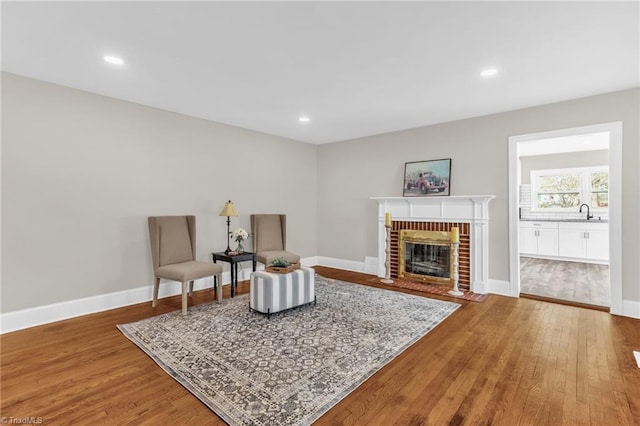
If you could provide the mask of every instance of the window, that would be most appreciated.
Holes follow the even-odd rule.
[[[590,187],[591,197],[591,206],[595,208],[608,208],[608,171],[603,171],[601,172],[592,172],[590,175],[591,189]]]
[[[544,209],[568,208],[580,206],[580,189],[581,187],[579,174],[550,174],[537,176],[535,190],[536,195],[535,199],[537,208]]]
[[[554,170],[535,170],[531,172],[532,193],[532,209],[539,211],[575,211],[583,203],[589,204],[592,209],[608,209],[608,167],[588,167],[584,168],[558,169]]]

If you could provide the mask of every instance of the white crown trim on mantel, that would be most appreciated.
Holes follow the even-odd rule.
[[[414,197],[371,197],[378,202],[378,276],[383,277],[385,273],[384,263],[385,259],[386,231],[384,225],[385,213],[391,213],[393,220],[404,221],[447,222],[463,222],[470,223],[471,291],[485,295],[488,291],[489,273],[488,269],[489,247],[488,249],[489,219],[488,205],[490,201],[494,199],[496,195],[471,195],[469,196],[436,196]]]

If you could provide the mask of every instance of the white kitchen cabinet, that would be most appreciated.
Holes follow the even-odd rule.
[[[585,232],[582,228],[574,229],[567,229],[563,227],[559,232],[560,241],[559,242],[559,255],[563,257],[574,258],[583,258],[586,248]]]
[[[520,254],[526,254],[544,256],[558,256],[558,222],[535,222],[524,221],[520,223]]]
[[[609,260],[609,237],[608,224],[595,222],[591,223],[585,222],[574,223],[570,222],[559,222],[559,241],[558,252],[559,256],[565,258],[578,259],[587,261],[606,262]]]
[[[586,258],[591,260],[604,261],[609,262],[609,231],[608,230],[587,230],[587,243]]]

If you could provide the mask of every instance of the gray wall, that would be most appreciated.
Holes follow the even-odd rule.
[[[315,146],[159,110],[3,73],[2,83],[2,312],[10,311],[150,285],[152,277],[146,222],[147,215],[193,213],[198,219],[198,258],[205,261],[209,252],[226,248],[225,219],[217,216],[227,198],[234,201],[241,217],[233,219],[232,227],[249,227],[249,213],[282,212],[288,214],[288,247],[304,257],[317,255],[362,262],[366,256],[377,257],[377,207],[372,196],[402,196],[404,162],[452,157],[451,195],[496,194],[490,208],[490,279],[509,280],[508,224],[508,136],[623,120],[623,230],[623,299],[640,301],[638,281],[640,194],[639,106],[640,88],[554,104],[319,146]]]
[[[640,232],[638,224],[640,191],[640,177],[637,166],[640,159],[639,142],[639,106],[640,88],[503,113],[319,146],[318,154],[319,187],[318,192],[320,210],[318,220],[319,229],[318,242],[319,255],[363,262],[365,256],[377,256],[377,204],[368,198],[375,196],[402,196],[403,168],[405,162],[452,157],[451,195],[495,194],[497,198],[490,203],[491,220],[489,241],[490,255],[489,275],[491,279],[509,281],[508,220],[508,140],[511,136],[618,121],[623,121],[623,198],[622,225],[624,230],[623,249],[623,299],[640,301],[640,288],[638,284],[640,252],[639,248]]]
[[[591,151],[586,151],[566,153],[541,155],[520,157],[521,161],[521,184],[530,184],[530,172],[533,170],[540,170],[570,168],[605,166],[609,164],[609,150],[593,150]]]
[[[240,217],[232,219],[231,229],[241,226],[249,229],[249,213],[286,213],[288,217],[288,248],[304,257],[317,253],[316,234],[317,193],[316,146],[167,112],[17,76],[2,73],[2,313],[16,310],[151,285],[152,276],[146,217],[150,215],[195,214],[197,218],[197,251],[199,260],[208,260],[208,253],[226,248],[226,219],[218,216],[226,200],[233,199]]]

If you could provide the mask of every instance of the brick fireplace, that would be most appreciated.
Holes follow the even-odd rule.
[[[460,231],[459,262],[459,288],[483,294],[487,292],[488,270],[488,234],[489,226],[488,205],[495,195],[481,196],[387,197],[378,197],[372,198],[378,202],[378,277],[384,277],[385,273],[384,269],[386,238],[384,223],[385,213],[390,212],[392,216],[390,255],[390,271],[393,278],[398,278],[398,257],[399,253],[398,238],[400,230],[420,230],[449,232],[452,227],[458,227]]]
[[[400,249],[399,244],[399,234],[401,230],[439,231],[450,232],[452,227],[458,227],[460,231],[459,260],[459,288],[462,290],[470,290],[470,261],[469,238],[469,224],[460,222],[438,222],[398,221],[392,220],[390,253],[391,267],[390,269],[392,278],[398,278],[399,260],[399,255]]]

